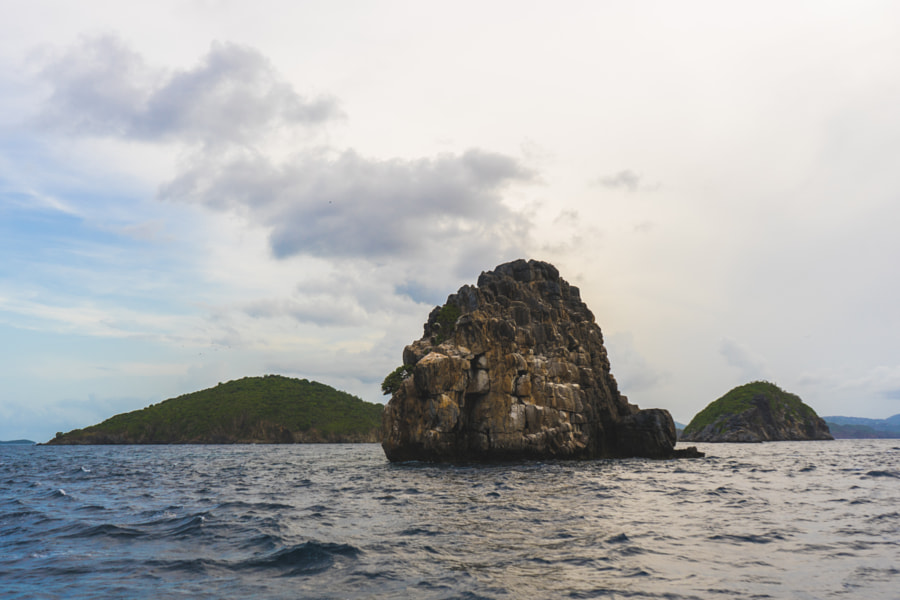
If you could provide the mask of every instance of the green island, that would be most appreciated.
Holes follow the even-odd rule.
[[[266,375],[261,377],[248,377],[220,384],[215,387],[169,399],[142,409],[114,416],[96,425],[57,434],[48,444],[62,445],[81,444],[217,444],[244,443],[370,443],[379,441],[383,405],[366,402],[357,397],[318,382],[275,375]]]
[[[715,442],[751,442],[797,440],[833,439],[825,423],[809,405],[805,404],[797,395],[787,392],[769,381],[755,381],[734,388],[723,396],[709,404],[695,416],[683,431],[681,438],[686,441]]]

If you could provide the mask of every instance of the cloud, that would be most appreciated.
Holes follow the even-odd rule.
[[[885,390],[882,392],[882,396],[887,399],[894,400],[900,400],[900,389],[893,389],[889,390]]]
[[[837,367],[822,367],[816,371],[803,373],[797,380],[797,385],[806,387],[809,391],[803,394],[803,398],[824,403],[828,402],[825,414],[851,414],[857,416],[869,416],[882,418],[897,412],[896,401],[900,399],[900,365],[865,366],[861,368],[844,365]]]
[[[595,185],[599,185],[611,189],[621,189],[629,193],[633,193],[639,191],[656,191],[661,187],[659,182],[651,184],[644,183],[644,176],[630,169],[625,169],[610,175],[600,177],[591,182]]]
[[[747,378],[761,378],[766,368],[765,360],[740,343],[730,338],[723,338],[719,345],[719,354],[723,356],[728,364],[733,367],[740,369]]]
[[[80,43],[47,63],[41,73],[52,89],[39,118],[42,124],[74,134],[115,137],[147,141],[175,141],[211,143],[229,142],[247,144],[263,133],[282,126],[315,125],[341,116],[336,100],[326,97],[309,100],[296,93],[290,84],[282,80],[268,59],[252,48],[231,43],[213,43],[208,53],[191,69],[172,72],[148,65],[143,58],[114,36],[83,38]]]
[[[163,220],[159,219],[153,219],[153,220],[141,222],[126,226],[116,227],[116,232],[122,235],[135,240],[148,242],[160,240],[164,237],[165,224]]]
[[[415,302],[420,303],[432,304],[436,305],[442,303],[444,299],[449,295],[450,291],[445,289],[438,289],[428,286],[416,280],[405,281],[395,286],[395,292],[397,295],[404,296]]]
[[[597,181],[598,184],[613,189],[624,189],[629,192],[636,192],[641,182],[641,176],[633,171],[626,169],[611,175],[600,177]]]
[[[372,160],[348,150],[333,157],[320,152],[307,152],[278,165],[262,154],[242,150],[226,154],[206,153],[159,190],[163,199],[196,203],[218,210],[235,211],[270,229],[270,248],[276,257],[306,256],[376,260],[413,257],[477,248],[483,265],[485,255],[496,256],[521,245],[530,227],[528,220],[502,203],[501,191],[511,183],[531,181],[532,174],[511,157],[479,150],[415,160]]]
[[[78,217],[79,211],[68,202],[53,195],[33,190],[24,190],[8,189],[4,182],[0,182],[0,202],[7,206],[22,209],[55,212]]]
[[[537,175],[511,156],[477,149],[419,159],[371,159],[349,149],[305,148],[288,158],[276,158],[266,134],[321,124],[342,115],[334,98],[305,99],[280,77],[268,59],[254,49],[230,43],[215,43],[193,68],[173,71],[152,66],[114,35],[87,38],[46,62],[42,74],[52,90],[39,115],[44,124],[70,134],[187,145],[173,177],[159,187],[159,199],[196,204],[224,213],[235,214],[267,231],[270,251],[278,260],[298,256],[343,260],[428,262],[452,276],[467,277],[499,262],[520,256],[531,227],[530,218],[503,203],[503,190],[515,183],[534,182]],[[433,287],[427,278],[403,276],[409,289]],[[316,313],[281,304],[281,309],[302,317]],[[158,233],[146,227],[127,232],[136,236],[152,236]]]
[[[606,345],[609,352],[613,372],[619,384],[619,388],[624,394],[629,395],[629,401],[640,403],[640,399],[630,394],[646,392],[655,388],[669,379],[670,375],[652,365],[644,355],[639,352],[635,344],[634,335],[630,332],[621,332],[606,336]]]
[[[637,233],[646,233],[650,231],[655,228],[655,223],[650,220],[643,220],[633,226],[633,231]]]
[[[303,276],[292,294],[285,298],[267,298],[246,303],[242,308],[243,312],[253,318],[289,318],[299,323],[307,323],[319,326],[363,327],[387,318],[398,309],[394,289],[386,277],[371,276],[377,268],[361,264],[346,264],[343,269],[310,276]],[[405,308],[409,308],[407,300]]]
[[[572,226],[580,224],[581,218],[579,212],[573,209],[565,209],[560,211],[558,215],[554,218],[553,223],[555,225],[567,225]]]
[[[42,74],[51,89],[38,117],[54,133],[146,143],[141,148],[168,151],[151,145],[172,144],[180,150],[173,172],[158,188],[159,206],[195,205],[216,225],[196,232],[202,247],[234,249],[201,262],[210,265],[198,280],[234,290],[238,298],[193,292],[205,320],[193,313],[173,320],[184,341],[254,349],[297,349],[314,343],[318,356],[325,344],[348,351],[371,347],[380,328],[390,327],[399,338],[389,340],[401,347],[416,336],[430,309],[463,284],[474,282],[479,272],[525,254],[534,218],[505,204],[504,195],[511,186],[536,183],[537,175],[514,156],[477,149],[418,158],[375,159],[352,150],[293,145],[295,155],[284,157],[280,136],[342,117],[336,99],[305,99],[281,78],[267,58],[249,47],[216,43],[191,69],[173,70],[153,66],[114,36],[87,38],[45,64]],[[128,238],[161,243],[185,235],[174,222],[149,216],[103,229]],[[165,333],[145,323],[99,321],[93,311],[80,311],[81,328],[102,335],[136,335],[166,338]],[[375,358],[369,369],[373,382],[398,359],[392,354]],[[73,315],[49,315],[42,306],[41,320],[53,322]],[[234,229],[220,229],[221,222],[234,223]]]
[[[270,319],[282,317],[288,317],[300,323],[309,323],[321,326],[343,326],[354,327],[363,325],[367,322],[366,313],[352,298],[340,297],[330,294],[307,294],[296,298],[288,299],[275,299],[261,300],[250,303],[244,307],[244,311],[249,317]]]

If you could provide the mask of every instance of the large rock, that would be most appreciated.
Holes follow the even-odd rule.
[[[771,441],[833,440],[826,422],[797,396],[787,392],[770,382],[758,381],[736,387],[720,398],[711,403],[693,418],[683,432],[681,439],[685,441],[704,442],[739,442],[743,443]]]
[[[403,360],[409,374],[397,387],[384,412],[382,446],[391,461],[420,460],[449,461],[479,460],[624,457],[631,456],[666,458],[675,456],[675,427],[667,410],[640,410],[618,392],[599,328],[575,287],[568,284],[553,266],[545,262],[517,260],[480,275],[477,287],[466,285],[430,314],[422,338],[403,349]],[[700,455],[695,449],[676,453],[689,456]]]

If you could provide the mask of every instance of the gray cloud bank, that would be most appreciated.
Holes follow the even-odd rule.
[[[316,125],[342,115],[335,99],[326,97],[309,100],[296,93],[289,83],[282,80],[270,62],[255,49],[229,43],[213,43],[209,51],[194,68],[172,72],[151,66],[115,36],[102,36],[83,39],[66,53],[53,57],[42,70],[43,77],[53,88],[39,119],[44,125],[73,134],[118,137],[147,141],[182,141],[212,143],[249,143],[259,134],[278,126]]]
[[[299,254],[323,257],[384,259],[390,257],[412,257],[430,250],[454,251],[461,245],[488,245],[497,250],[516,245],[516,238],[527,234],[528,222],[503,204],[500,191],[511,182],[530,180],[530,173],[510,157],[473,149],[460,155],[448,154],[429,159],[383,161],[367,159],[350,150],[333,157],[311,152],[279,165],[258,154],[241,153],[227,157],[206,156],[160,189],[162,198],[197,202],[214,209],[241,211],[271,230],[270,241],[274,256],[281,258]]]

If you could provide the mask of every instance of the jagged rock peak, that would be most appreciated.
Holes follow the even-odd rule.
[[[432,311],[425,325],[422,338],[404,348],[402,372],[407,376],[397,381],[383,418],[383,447],[389,460],[486,460],[532,458],[585,458],[635,456],[666,458],[676,455],[674,424],[667,410],[640,410],[621,395],[610,367],[600,328],[576,288],[561,278],[553,264],[537,261],[516,260],[479,275],[477,286],[465,285]]]

